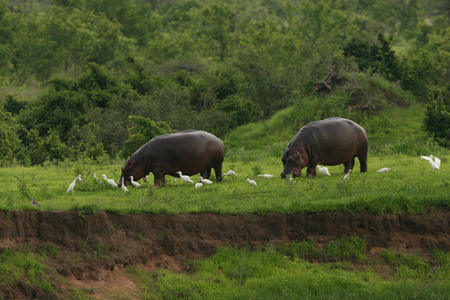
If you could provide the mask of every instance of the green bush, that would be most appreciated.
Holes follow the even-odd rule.
[[[450,89],[450,85],[447,85],[447,90],[442,92],[445,95],[438,94],[431,99],[426,105],[426,112],[424,121],[426,130],[433,135],[436,141],[442,146],[448,148],[450,147],[450,101],[448,95]]]

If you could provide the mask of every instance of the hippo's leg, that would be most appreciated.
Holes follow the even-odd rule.
[[[214,169],[216,177],[216,180],[220,182],[221,180],[222,182],[222,162],[217,164],[213,167]]]
[[[361,154],[358,154],[358,158],[360,163],[360,172],[367,172],[367,152],[365,152]]]
[[[159,188],[161,184],[162,179],[164,178],[164,174],[160,172],[153,172],[154,176],[154,183],[153,187],[155,188]]]
[[[354,156],[352,159],[346,162],[344,162],[344,173],[347,174],[351,168],[352,169],[353,169],[355,162]]]
[[[201,171],[201,176],[205,179],[209,179],[209,178],[211,174],[211,168],[209,167],[207,167]]]
[[[317,159],[313,158],[310,159],[306,174],[308,177],[308,175],[314,177],[317,175],[317,171],[316,170],[318,162]]]

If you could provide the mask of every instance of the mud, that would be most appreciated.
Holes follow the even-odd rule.
[[[381,248],[429,250],[437,248],[450,251],[450,208],[434,208],[425,215],[372,215],[366,212],[334,212],[281,214],[275,213],[264,215],[226,215],[204,214],[171,215],[159,214],[120,214],[100,212],[84,215],[74,211],[0,211],[0,252],[7,248],[15,248],[27,244],[33,252],[42,249],[59,249],[53,258],[50,254],[48,262],[61,277],[60,290],[62,294],[72,287],[83,288],[96,286],[96,291],[116,289],[132,293],[137,287],[122,273],[128,266],[135,265],[146,269],[163,268],[171,268],[177,271],[188,268],[185,262],[212,256],[220,246],[240,247],[245,245],[250,247],[271,244],[281,244],[309,239],[313,239],[320,244],[326,244],[344,235],[361,237],[366,240],[368,252]],[[44,292],[34,289],[21,281],[0,290],[4,297],[16,299],[45,296]]]

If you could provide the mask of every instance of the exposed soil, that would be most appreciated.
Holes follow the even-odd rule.
[[[103,298],[115,292],[130,295],[136,294],[137,288],[123,272],[127,266],[134,265],[151,270],[155,268],[171,268],[175,270],[189,270],[186,262],[212,256],[220,246],[255,246],[271,244],[281,244],[313,238],[319,244],[326,244],[344,235],[361,237],[366,240],[368,253],[376,253],[379,248],[391,248],[401,250],[431,250],[437,248],[450,251],[450,208],[436,208],[423,215],[395,215],[389,214],[378,216],[364,212],[354,213],[347,212],[297,213],[292,214],[242,215],[190,214],[186,215],[144,214],[131,214],[123,215],[102,212],[81,216],[77,212],[69,211],[0,211],[0,252],[7,248],[15,248],[25,244],[30,245],[33,251],[45,247],[58,247],[57,257],[49,257],[49,263],[60,276],[59,291],[62,296],[73,287],[93,292],[92,296]],[[32,287],[22,281],[6,287],[0,287],[0,296],[13,299],[44,298],[48,296],[42,291]]]

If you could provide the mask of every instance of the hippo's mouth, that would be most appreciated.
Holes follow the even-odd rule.
[[[293,168],[292,173],[293,177],[300,177],[301,175],[301,170],[297,168]]]

